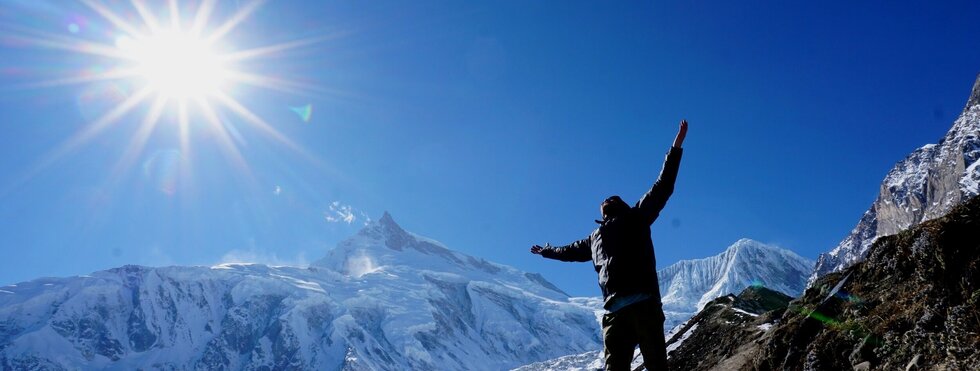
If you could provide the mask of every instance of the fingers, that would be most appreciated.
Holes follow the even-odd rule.
[[[688,125],[686,119],[682,119],[680,122],[678,131],[672,146],[675,148],[681,148],[681,147],[686,136],[687,129]]]

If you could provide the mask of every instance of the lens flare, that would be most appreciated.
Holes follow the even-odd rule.
[[[308,123],[310,122],[313,110],[312,104],[307,104],[303,106],[294,107],[290,107],[290,110],[297,114],[304,122]]]
[[[839,323],[836,319],[830,317],[816,310],[804,312],[808,317],[815,319],[825,324],[833,326]]]
[[[168,196],[172,196],[177,193],[179,182],[181,156],[180,151],[171,149],[156,152],[142,164],[144,179],[157,190]]]

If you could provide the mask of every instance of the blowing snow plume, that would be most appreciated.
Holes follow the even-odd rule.
[[[374,272],[379,269],[372,258],[365,252],[361,250],[347,260],[345,268],[345,272],[352,277],[359,278],[366,274]]]

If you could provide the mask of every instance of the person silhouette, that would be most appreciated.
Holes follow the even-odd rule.
[[[534,245],[530,251],[543,257],[562,261],[581,262],[592,261],[598,276],[598,282],[603,296],[605,313],[602,319],[604,357],[607,371],[629,370],[637,344],[644,358],[644,365],[649,370],[666,370],[666,353],[663,326],[665,318],[663,312],[650,227],[657,218],[673,192],[682,154],[682,145],[687,133],[688,124],[686,120],[682,120],[672,146],[667,154],[660,175],[649,191],[632,208],[618,196],[609,196],[600,205],[602,220],[595,220],[599,225],[588,237],[567,245],[555,247]]]

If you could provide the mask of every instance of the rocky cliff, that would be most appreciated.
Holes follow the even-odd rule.
[[[853,230],[837,247],[819,257],[814,271],[808,281],[812,282],[819,276],[845,268],[863,259],[874,240],[882,236],[892,235],[920,222],[936,218],[945,214],[955,206],[980,193],[980,111],[980,77],[974,85],[966,106],[947,133],[938,143],[925,145],[910,154],[891,169],[881,184],[878,197]]]

